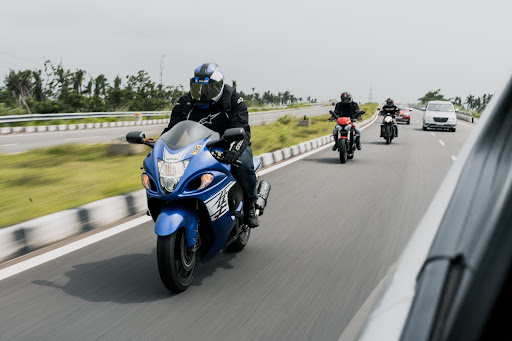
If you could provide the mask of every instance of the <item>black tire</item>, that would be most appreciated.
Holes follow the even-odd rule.
[[[408,121],[407,124],[410,125],[410,121]]]
[[[169,290],[175,293],[179,293],[185,291],[191,283],[196,264],[197,252],[187,253],[186,236],[183,230],[180,230],[168,236],[159,236],[157,242],[157,260],[160,277],[165,287]]]
[[[235,241],[226,248],[226,251],[231,252],[239,252],[243,250],[244,248],[248,243],[251,231],[251,228],[244,226],[243,228],[247,229],[246,230],[242,232],[239,236],[236,241]]]
[[[456,128],[452,128],[451,130],[452,132],[456,132]]]
[[[338,142],[338,147],[340,162],[341,164],[345,164],[348,158],[346,146],[344,139],[339,139]]]
[[[423,130],[426,131],[427,131],[427,127],[423,126]]]
[[[391,140],[391,132],[390,127],[388,124],[385,128],[385,134],[386,144],[390,144]]]

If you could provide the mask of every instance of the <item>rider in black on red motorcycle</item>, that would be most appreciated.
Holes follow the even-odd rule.
[[[384,115],[385,116],[389,114],[393,119],[393,123],[395,131],[395,137],[398,137],[398,127],[396,123],[395,116],[399,114],[400,110],[394,103],[392,99],[388,98],[385,105],[381,108],[380,115]],[[383,133],[381,129],[381,137],[383,137]]]
[[[360,110],[358,104],[352,100],[352,95],[348,92],[343,92],[341,95],[341,102],[336,103],[333,115],[333,121],[339,117],[349,117],[355,122],[357,119],[358,113]],[[356,148],[361,151],[362,148],[360,139],[361,133],[358,126],[355,124],[354,128],[357,135],[356,138]],[[334,145],[332,149],[334,151],[338,148],[336,138]]]

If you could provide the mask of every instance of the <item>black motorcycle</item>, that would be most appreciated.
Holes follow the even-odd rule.
[[[381,137],[382,137],[386,140],[386,144],[390,144],[393,139],[396,135],[396,128],[394,124],[394,119],[392,115],[390,114],[383,114],[384,116],[381,126]]]

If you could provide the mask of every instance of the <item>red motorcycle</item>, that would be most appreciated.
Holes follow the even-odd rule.
[[[349,159],[353,159],[356,149],[356,139],[357,135],[355,129],[355,124],[353,120],[349,117],[339,117],[335,118],[335,114],[331,111],[332,116],[331,120],[336,119],[336,125],[333,132],[333,136],[339,153],[340,163],[344,164]],[[359,116],[362,115],[365,111],[360,111],[356,114]]]

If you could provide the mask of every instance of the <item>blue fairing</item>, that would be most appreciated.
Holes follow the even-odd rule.
[[[172,150],[160,139],[156,142],[152,152],[144,159],[144,169],[153,181],[155,185],[152,190],[147,190],[148,201],[160,201],[164,203],[163,208],[159,210],[150,211],[156,221],[155,230],[156,234],[160,236],[170,235],[180,228],[185,228],[188,246],[193,246],[197,237],[199,211],[196,203],[208,212],[210,219],[210,226],[215,238],[211,247],[201,260],[205,261],[211,259],[224,247],[232,230],[236,223],[236,219],[229,210],[228,200],[228,193],[230,189],[236,182],[230,171],[231,166],[220,163],[211,155],[205,144],[211,139],[207,138],[194,142],[178,150]],[[188,159],[189,163],[175,190],[170,194],[161,189],[158,168],[158,160],[167,160],[167,162],[180,162]],[[207,173],[213,174],[213,181],[203,189],[197,190],[202,175]],[[242,210],[242,204],[236,210]]]
[[[159,236],[165,236],[170,235],[175,232],[180,228],[184,228],[186,232],[187,246],[192,246],[196,243],[198,226],[198,216],[196,212],[184,206],[177,205],[170,207],[164,207],[160,212],[156,220],[155,229],[155,233]]]

